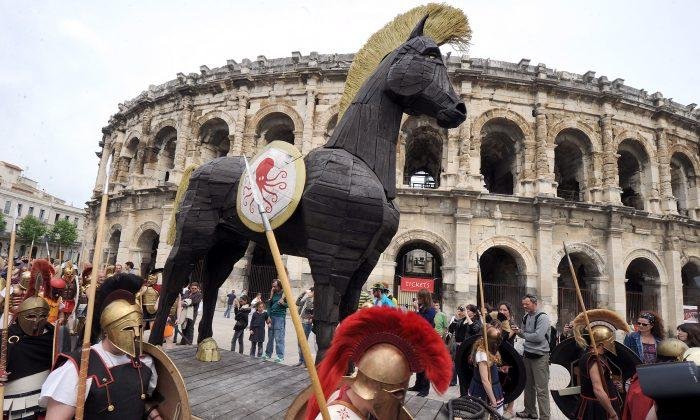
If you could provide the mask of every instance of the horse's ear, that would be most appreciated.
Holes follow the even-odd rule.
[[[416,37],[423,36],[424,30],[424,26],[426,21],[429,16],[427,13],[417,24],[412,31],[408,38],[408,40],[410,40]]]

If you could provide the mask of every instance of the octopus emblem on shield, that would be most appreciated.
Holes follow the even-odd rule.
[[[274,159],[270,157],[266,157],[259,163],[255,169],[255,181],[266,213],[271,213],[274,205],[279,201],[279,192],[287,189],[287,183],[285,180],[287,177],[287,171],[276,167]],[[250,213],[256,213],[256,204],[253,196],[253,192],[250,185],[245,185],[243,195],[243,205],[247,207]]]

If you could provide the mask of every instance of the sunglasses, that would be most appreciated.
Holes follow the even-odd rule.
[[[644,326],[644,327],[652,325],[649,323],[645,323],[637,322],[635,323],[639,326]]]

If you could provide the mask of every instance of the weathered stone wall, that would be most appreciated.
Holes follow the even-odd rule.
[[[681,266],[700,262],[700,119],[693,105],[683,106],[661,96],[626,86],[621,78],[611,81],[592,72],[578,75],[529,64],[529,59],[515,63],[451,56],[447,63],[452,82],[467,105],[468,119],[459,129],[443,130],[427,119],[405,118],[398,141],[397,164],[398,204],[402,213],[400,229],[369,279],[393,284],[397,257],[404,245],[417,242],[428,244],[440,255],[444,303],[449,306],[476,301],[477,257],[495,246],[506,251],[518,262],[518,278],[525,290],[536,291],[552,315],[558,313],[558,266],[563,256],[562,241],[589,263],[587,284],[599,305],[626,312],[625,276],[628,267],[637,257],[653,265],[658,275],[645,286],[644,294],[657,296],[662,316],[672,325],[680,320],[683,296]],[[116,260],[138,262],[151,251],[144,245],[154,233],[160,236],[155,266],[162,266],[170,249],[165,241],[174,195],[184,169],[216,153],[251,156],[266,143],[266,133],[282,126],[293,134],[294,144],[304,153],[325,143],[337,119],[337,108],[352,55],[294,55],[288,58],[228,61],[226,66],[213,69],[202,66],[199,74],[178,74],[177,79],[149,89],[122,105],[103,130],[95,197],[99,196],[106,175],[114,181],[105,240],[116,244]],[[483,173],[481,143],[494,134],[513,142],[513,195],[489,194]],[[414,158],[405,145],[426,132],[435,139],[438,173],[432,174],[438,185],[437,189],[413,188],[404,184],[404,163]],[[576,201],[557,197],[556,147],[567,141],[562,133],[574,133],[580,141],[582,169]],[[633,175],[642,182],[633,193],[639,210],[622,204],[626,196],[619,184],[618,160],[625,146],[638,158],[639,170]],[[672,191],[671,156],[683,156],[684,207],[680,215]],[[308,264],[297,257],[286,258],[294,284],[300,288],[312,282]],[[246,288],[246,259],[237,263],[230,278],[236,289]],[[98,201],[92,202],[88,232],[93,232]],[[115,162],[109,175],[104,168],[110,154]]]

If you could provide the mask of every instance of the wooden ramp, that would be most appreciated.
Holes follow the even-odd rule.
[[[310,383],[305,367],[294,367],[250,357],[234,352],[221,350],[221,362],[201,362],[195,359],[196,348],[191,346],[180,346],[166,351],[180,371],[186,383],[193,415],[203,419],[282,419],[288,407],[296,397]],[[416,420],[447,419],[441,410],[443,406],[442,401],[418,397],[411,391],[407,397],[406,405]]]

